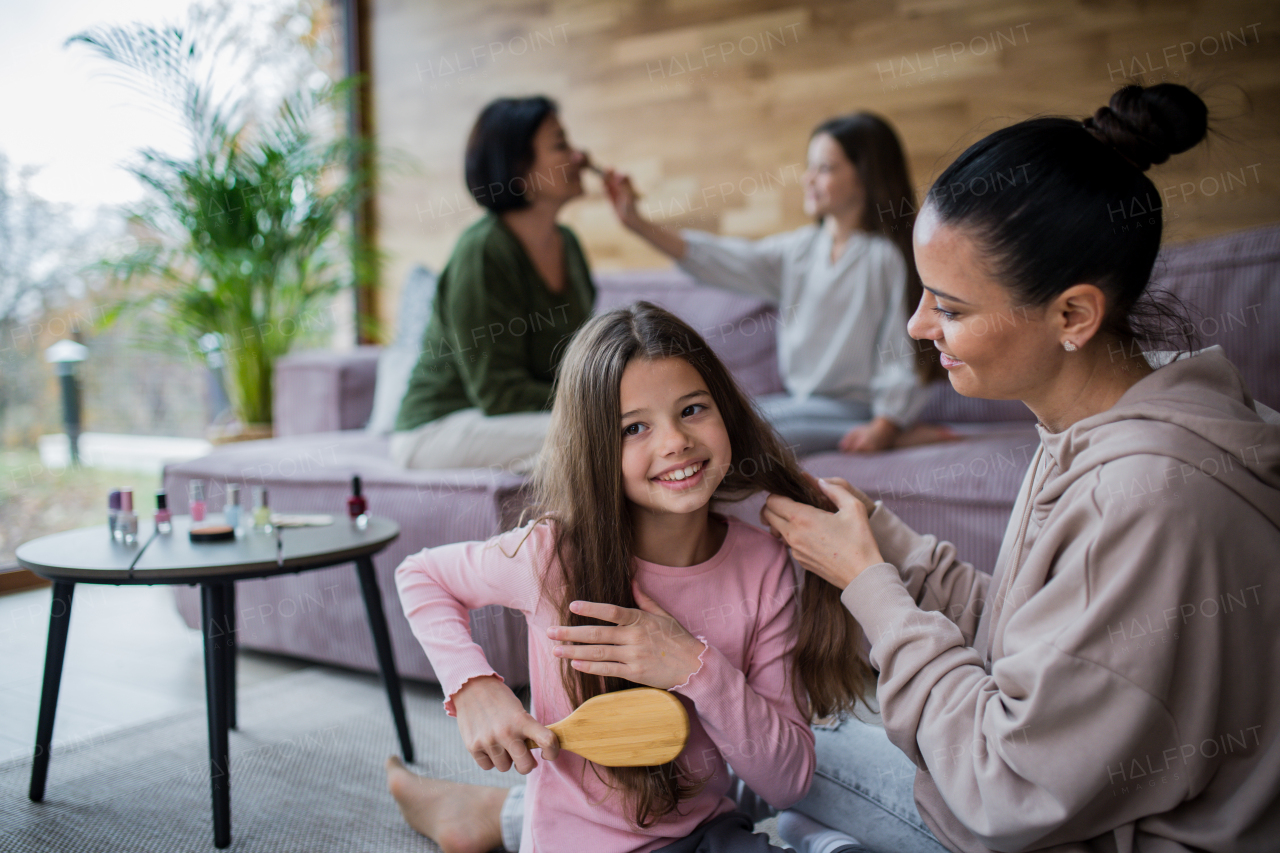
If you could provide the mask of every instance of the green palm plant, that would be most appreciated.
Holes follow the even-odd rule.
[[[120,300],[109,316],[141,308],[160,327],[159,344],[186,354],[196,354],[198,343],[216,335],[227,393],[241,424],[270,424],[274,362],[309,331],[324,327],[330,298],[370,264],[364,253],[355,259],[340,233],[343,222],[362,198],[365,176],[353,165],[367,161],[348,138],[324,139],[317,129],[346,96],[352,83],[292,87],[261,120],[253,108],[261,79],[251,64],[229,94],[217,96],[210,69],[234,64],[239,36],[222,17],[196,12],[189,27],[133,25],[90,29],[70,38],[124,69],[130,82],[139,82],[180,118],[191,138],[191,155],[177,158],[154,149],[141,150],[139,161],[128,167],[148,191],[148,201],[127,213],[137,230],[149,236],[135,251],[102,263],[112,279],[134,292],[143,284],[142,292]]]

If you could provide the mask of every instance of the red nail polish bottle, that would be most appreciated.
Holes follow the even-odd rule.
[[[352,481],[352,494],[347,501],[348,513],[353,523],[360,529],[364,529],[367,525],[368,520],[367,511],[367,502],[361,492],[361,479],[357,474]]]

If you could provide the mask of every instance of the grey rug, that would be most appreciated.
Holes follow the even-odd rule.
[[[438,851],[438,846],[406,826],[386,789],[383,760],[399,750],[386,698],[377,677],[316,667],[289,674],[239,692],[238,729],[230,732],[232,843],[228,850],[238,853],[280,853]],[[35,804],[27,798],[32,759],[0,763],[0,851],[7,853],[111,853],[209,853],[213,850],[206,716],[201,708],[53,750],[44,802]],[[407,685],[406,705],[418,760],[412,769],[427,775],[476,784],[511,786],[521,780],[516,773],[481,772],[460,742],[456,722],[444,713],[438,687]],[[779,843],[771,819],[758,827]]]
[[[386,697],[376,677],[317,668],[299,671],[241,691],[238,710],[240,728],[230,733],[232,850],[247,853],[301,853],[309,851],[437,851],[438,847],[405,825],[385,788],[384,759],[398,749]],[[9,853],[64,851],[164,853],[213,851],[206,717],[202,708],[53,751],[44,803],[33,803],[27,798],[31,759],[0,764],[0,849]],[[439,689],[415,684],[406,689],[406,703],[419,763],[413,766],[418,772],[481,784],[508,785],[519,781],[518,775],[481,772],[461,745],[455,721],[444,715]]]

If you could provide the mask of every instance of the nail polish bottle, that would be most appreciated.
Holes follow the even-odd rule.
[[[238,529],[241,523],[242,509],[241,505],[240,488],[239,484],[227,484],[226,501],[223,512],[226,524],[234,529]]]
[[[163,490],[156,493],[156,499],[157,509],[155,517],[155,526],[158,534],[166,535],[172,533],[172,522],[170,510],[167,507],[167,494]]]
[[[361,479],[357,474],[352,481],[352,494],[347,501],[348,512],[353,524],[359,529],[364,530],[368,525],[367,500],[363,497],[361,489]]]
[[[117,526],[120,531],[123,544],[128,545],[133,545],[137,543],[138,519],[133,510],[133,494],[131,489],[122,489],[120,493],[121,508],[118,515]]]
[[[271,513],[268,503],[268,489],[264,486],[254,486],[254,495],[253,526],[255,530],[268,532],[272,530],[270,518]]]
[[[189,492],[189,504],[190,514],[192,521],[201,521],[205,520],[206,505],[204,493],[204,483],[202,479],[194,479],[189,482],[188,488]]]
[[[114,489],[109,492],[108,503],[108,511],[107,522],[109,537],[115,541],[121,541],[121,533],[118,529],[118,517],[120,510],[121,503],[120,490]]]

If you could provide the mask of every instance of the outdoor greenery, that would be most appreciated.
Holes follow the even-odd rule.
[[[208,358],[222,369],[227,392],[242,425],[270,423],[274,362],[300,340],[330,327],[331,296],[352,283],[363,265],[341,232],[364,187],[355,144],[336,132],[348,86],[329,82],[313,62],[282,62],[288,51],[261,51],[247,57],[245,27],[232,24],[227,14],[195,8],[186,25],[153,26],[142,24],[96,27],[71,37],[68,43],[83,45],[125,72],[121,77],[149,94],[180,120],[190,136],[191,152],[182,157],[147,148],[129,168],[149,191],[146,203],[128,213],[131,232],[138,237],[136,249],[102,262],[111,279],[126,290],[115,311],[139,311],[155,328],[141,343]]]
[[[118,223],[100,218],[88,224],[75,223],[69,205],[50,202],[32,191],[31,180],[39,171],[37,167],[15,165],[0,151],[0,444],[33,443],[39,434],[58,425],[58,407],[49,407],[46,395],[53,374],[43,359],[43,349],[58,339],[84,332],[91,323],[92,312],[83,306],[89,291],[80,270],[117,235]]]
[[[34,449],[0,450],[0,569],[14,565],[14,551],[22,543],[47,534],[105,522],[106,495],[112,488],[130,488],[134,490],[136,511],[145,517],[153,515],[155,507],[154,493],[161,485],[156,475],[132,471],[110,471],[79,466],[56,469],[45,468]]]

